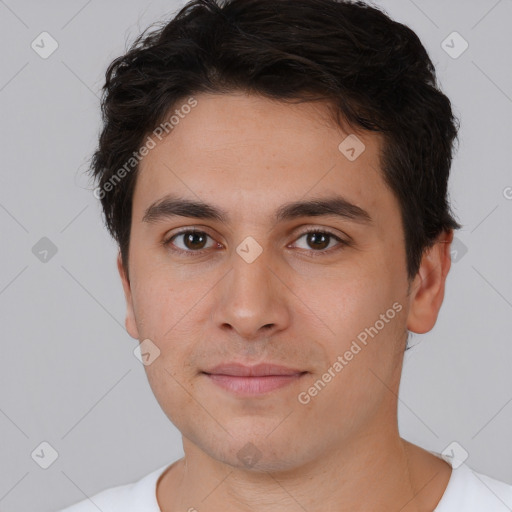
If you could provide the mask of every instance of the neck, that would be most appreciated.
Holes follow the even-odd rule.
[[[191,511],[204,509],[231,512],[277,512],[335,510],[339,512],[400,510],[400,512],[418,512],[433,511],[446,487],[451,471],[448,464],[422,449],[400,438],[397,429],[389,433],[366,432],[361,434],[339,449],[330,451],[300,466],[286,471],[260,472],[235,468],[211,458],[188,440],[184,439],[185,457],[173,465],[162,478],[157,489],[157,497],[163,512]]]

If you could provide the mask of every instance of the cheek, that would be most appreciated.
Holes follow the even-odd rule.
[[[329,387],[337,390],[332,398],[344,396],[349,400],[367,400],[373,401],[372,394],[383,387],[375,375],[379,375],[386,382],[393,378],[394,370],[399,359],[399,351],[396,350],[404,336],[406,318],[403,294],[398,277],[382,268],[368,265],[365,271],[340,271],[329,279],[317,282],[317,286],[304,288],[298,292],[307,298],[307,304],[325,326],[318,342],[324,347],[328,362],[325,371],[337,362],[336,368],[330,368],[337,378],[325,377],[333,380]],[[338,357],[343,358],[340,364]]]
[[[195,396],[194,383],[186,380],[176,367],[173,367],[168,357],[162,356],[157,359],[149,366],[145,367],[148,381],[155,397],[162,410],[174,426],[175,425],[185,436],[190,430],[190,417],[200,418],[202,422],[208,419],[204,417],[205,413],[193,398]],[[179,359],[181,355],[173,354]]]
[[[192,279],[183,279],[170,269],[148,264],[145,268],[139,268],[135,275],[132,290],[134,301],[134,306],[137,322],[143,329],[141,336],[160,342],[173,336],[174,330],[179,327],[181,323],[187,323],[188,317],[194,314],[194,308],[198,301],[204,293],[205,282]]]
[[[140,339],[149,339],[154,345],[158,355],[151,364],[145,366],[147,377],[154,394],[164,411],[179,415],[184,408],[189,406],[190,395],[184,391],[184,388],[193,393],[194,380],[197,370],[190,363],[196,350],[195,342],[202,337],[201,329],[204,323],[198,316],[200,309],[198,301],[205,292],[192,285],[177,283],[172,276],[159,274],[154,271],[144,276],[140,275],[140,284],[135,287],[135,310]]]
[[[343,307],[337,308],[338,315],[331,315],[328,320],[337,334],[321,341],[326,347],[328,364],[317,373],[313,375],[300,391],[299,402],[318,429],[327,435],[337,432],[344,432],[348,436],[361,430],[379,410],[395,398],[391,390],[400,369],[400,356],[396,341],[402,336],[405,322],[404,310],[399,301],[390,302],[384,295],[376,297],[363,294],[345,301],[339,296],[339,302]]]
[[[334,269],[328,275],[316,276],[314,280],[305,279],[293,287],[299,297],[303,297],[306,304],[326,326],[326,333],[330,334],[329,339],[334,339],[341,346],[366,328],[371,326],[378,320],[380,315],[390,308],[399,297],[398,292],[394,287],[392,278],[386,276],[382,270],[368,266],[364,269],[351,267],[338,270]]]
[[[159,355],[151,364],[144,367],[147,375],[148,381],[156,398],[162,409],[175,425],[186,427],[186,418],[185,411],[195,410],[197,406],[193,400],[196,373],[198,369],[191,366],[190,362],[195,351],[195,341],[201,337],[200,329],[203,324],[198,318],[198,301],[205,292],[197,289],[192,285],[177,283],[175,279],[168,275],[164,277],[153,272],[140,281],[144,283],[137,287],[136,295],[137,299],[136,315],[141,337],[150,339],[157,347]]]

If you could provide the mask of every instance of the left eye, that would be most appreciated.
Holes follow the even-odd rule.
[[[199,254],[215,246],[220,246],[220,243],[214,241],[212,237],[203,231],[195,230],[185,230],[171,236],[162,242],[165,247],[169,247],[173,251],[179,253],[185,253],[190,255]],[[331,252],[333,239],[338,243],[333,245],[339,249],[350,244],[331,232],[313,229],[305,232],[298,236],[296,242],[305,237],[308,247],[299,247],[299,249],[311,250],[312,252],[321,254]],[[181,239],[181,246],[174,241]],[[212,240],[209,246],[206,244],[208,239]]]
[[[333,247],[328,247],[333,240],[333,239],[343,246],[344,242],[337,236],[329,232],[316,230],[312,230],[304,233],[296,240],[306,237],[306,243],[309,245],[309,248],[313,248],[315,252],[324,251]],[[305,247],[307,251],[308,247]]]

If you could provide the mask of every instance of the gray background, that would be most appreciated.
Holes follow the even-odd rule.
[[[85,172],[99,132],[100,118],[98,98],[106,67],[150,23],[172,13],[183,3],[165,1],[117,0],[35,1],[0,0],[1,67],[0,92],[2,156],[0,182],[0,223],[2,246],[0,253],[0,313],[2,336],[0,383],[0,511],[52,511],[112,486],[128,482],[182,456],[180,434],[163,414],[147,382],[143,366],[132,354],[137,343],[124,331],[124,299],[115,264],[116,248],[102,225],[99,206]],[[436,327],[427,335],[413,335],[414,348],[407,353],[400,395],[399,419],[402,436],[426,448],[440,452],[455,440],[469,453],[467,464],[474,469],[512,484],[512,378],[511,374],[512,276],[510,271],[512,198],[511,145],[512,125],[511,0],[431,1],[392,0],[379,2],[392,17],[409,25],[421,37],[437,68],[441,84],[461,119],[460,146],[453,165],[451,193],[455,212],[464,227],[457,234],[458,251],[448,279],[446,297]],[[42,59],[30,46],[42,31],[48,31],[60,46],[48,59]],[[470,44],[467,50],[456,59],[447,54],[440,43],[455,30]],[[47,469],[42,469],[30,455],[45,440],[58,452],[58,459]],[[44,263],[31,250],[42,237],[49,237],[58,251]]]

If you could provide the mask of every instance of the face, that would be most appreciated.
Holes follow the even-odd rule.
[[[397,398],[389,391],[398,387],[407,328],[426,332],[435,322],[436,308],[417,305],[423,295],[418,280],[408,295],[405,246],[398,202],[383,181],[378,155],[382,143],[377,134],[357,134],[365,149],[343,140],[350,134],[332,123],[323,105],[309,103],[290,105],[244,94],[220,95],[196,95],[197,105],[142,159],[134,193],[128,281],[118,260],[128,307],[126,326],[131,336],[145,342],[150,363],[145,367],[152,390],[165,413],[188,441],[214,459],[234,466],[265,470],[286,470],[319,458],[378,428],[394,427],[389,419]],[[187,202],[206,203],[210,208],[190,207]],[[250,368],[260,376],[239,376]]]

